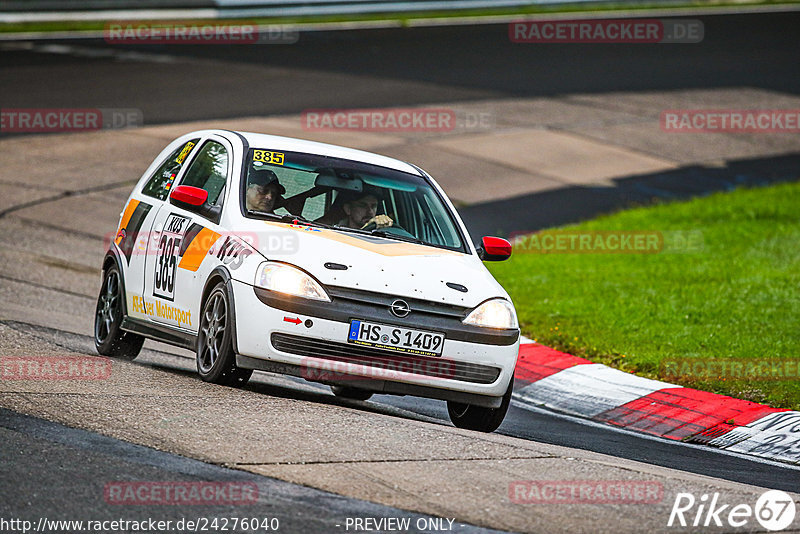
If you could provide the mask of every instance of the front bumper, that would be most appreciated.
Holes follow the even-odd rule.
[[[494,406],[505,392],[512,377],[518,353],[519,333],[518,329],[493,331],[459,323],[466,311],[452,306],[407,299],[413,312],[401,320],[388,311],[394,297],[331,287],[332,303],[318,303],[274,293],[232,280],[236,312],[237,347],[242,366],[297,375],[313,381],[339,384],[388,393],[407,394]],[[361,319],[405,327],[445,333],[446,337],[441,358],[413,356],[346,344],[351,319]]]

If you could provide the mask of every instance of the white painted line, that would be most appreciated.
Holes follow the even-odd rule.
[[[191,8],[187,9],[134,9],[79,11],[49,11],[9,12],[0,13],[0,22],[5,23],[39,22],[52,21],[103,21],[136,20],[199,19],[213,19],[218,18],[222,15],[218,9],[210,8]]]
[[[327,22],[291,22],[286,26],[303,31],[333,31],[363,29],[385,29],[403,27],[425,27],[503,24],[524,20],[586,20],[616,18],[648,18],[685,16],[704,16],[734,14],[794,12],[800,10],[799,4],[757,5],[740,4],[729,6],[697,7],[664,7],[645,9],[598,10],[588,6],[587,11],[578,11],[476,16],[463,16],[402,19],[404,13],[398,12],[398,18]],[[58,11],[42,12],[0,13],[0,23],[73,20],[167,20],[206,19],[223,21],[229,17],[242,18],[242,14],[213,8],[157,10],[138,9],[107,11]],[[102,32],[65,31],[61,32],[12,32],[0,34],[0,40],[33,39],[74,39],[103,37]],[[263,11],[255,14],[251,9],[248,16],[252,18],[268,18],[276,16]],[[278,18],[276,24],[284,25]],[[320,14],[314,11],[312,15]]]
[[[601,364],[582,364],[565,369],[522,388],[515,393],[516,399],[566,413],[591,418],[607,410],[615,408],[661,389],[679,387],[671,384],[641,377],[614,369]]]
[[[293,22],[297,26],[302,26],[304,31],[319,31],[366,28],[383,28],[396,27],[401,24],[414,27],[489,24],[501,24],[524,20],[584,20],[618,18],[651,18],[673,16],[699,16],[735,14],[793,12],[800,9],[797,4],[740,4],[727,6],[663,6],[647,9],[599,9],[595,6],[587,5],[584,11],[579,11],[486,15],[431,17],[424,17],[401,20],[405,13],[399,10],[396,18],[377,19],[361,21],[309,22]],[[286,11],[276,12],[274,8],[266,7],[258,8],[239,8],[130,9],[107,10],[0,12],[0,22],[15,22],[73,20],[153,20],[197,18],[222,19],[240,16],[244,10],[250,17],[265,18],[288,15]],[[318,6],[295,9],[294,16],[303,13],[313,15],[321,14]],[[585,4],[592,4],[591,0],[578,0]],[[448,1],[444,6],[452,9],[453,4]],[[377,11],[385,11],[384,3]],[[558,3],[551,0],[542,3]],[[524,5],[531,2],[519,2]]]

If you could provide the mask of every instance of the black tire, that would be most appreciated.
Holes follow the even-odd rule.
[[[331,386],[331,389],[334,395],[338,397],[347,399],[365,401],[371,398],[373,394],[372,392],[362,389],[336,385],[338,386]]]
[[[219,283],[212,290],[202,305],[201,321],[197,337],[196,358],[198,372],[204,381],[227,386],[238,387],[244,386],[252,375],[252,370],[239,368],[236,364],[236,355],[233,349],[232,339],[233,325],[230,303],[224,283]]]
[[[495,408],[489,408],[447,401],[448,413],[452,423],[459,428],[490,433],[497,429],[503,421],[509,408],[514,381],[513,376],[502,399],[501,407]]]
[[[133,360],[140,352],[145,339],[142,335],[122,331],[120,327],[123,319],[123,301],[122,280],[117,266],[113,265],[104,272],[103,280],[97,302],[94,324],[94,338],[96,350],[100,355],[129,360]]]

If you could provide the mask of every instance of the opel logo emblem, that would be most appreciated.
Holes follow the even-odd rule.
[[[401,318],[405,317],[409,314],[410,310],[409,304],[402,300],[398,299],[393,302],[390,306],[391,313],[397,317]]]

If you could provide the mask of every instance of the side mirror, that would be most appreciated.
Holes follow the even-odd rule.
[[[180,185],[173,189],[169,196],[170,203],[176,206],[198,214],[218,223],[221,212],[221,206],[216,205],[212,206],[207,204],[208,196],[208,191],[196,187],[184,185]]]
[[[175,205],[191,211],[195,211],[207,201],[208,196],[208,192],[203,189],[191,186],[181,185],[172,190],[169,196],[170,198],[170,202]]]
[[[512,253],[512,245],[506,240],[498,237],[484,236],[481,245],[477,248],[477,252],[480,259],[484,261],[503,261],[508,259]]]

